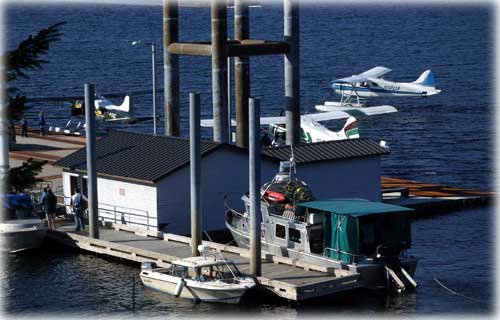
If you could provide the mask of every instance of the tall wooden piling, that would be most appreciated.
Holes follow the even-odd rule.
[[[248,104],[250,93],[250,73],[249,56],[244,57],[235,57],[235,95],[236,117],[237,126],[236,127],[236,146],[247,148],[248,144]],[[249,10],[248,1],[244,0],[234,0],[234,36],[235,40],[242,41],[249,38]]]
[[[171,136],[179,136],[180,132],[179,113],[179,59],[178,55],[172,54],[168,51],[168,46],[173,43],[177,43],[179,39],[178,16],[178,0],[163,0],[163,38],[164,60],[164,96],[165,100],[164,104],[165,124],[165,134]]]
[[[287,145],[293,145],[300,142],[300,78],[299,33],[299,0],[284,0],[284,36],[285,40],[289,45],[289,51],[284,57],[285,81],[285,104],[286,126],[287,129],[286,140]]]
[[[199,254],[197,248],[202,242],[202,224],[201,201],[200,195],[201,185],[200,179],[201,175],[201,168],[200,135],[200,97],[199,93],[189,93],[190,113],[190,186],[191,196],[190,200],[191,210],[191,246],[192,256],[198,256]]]
[[[7,110],[5,102],[5,98],[4,89],[0,94],[0,156],[0,178],[3,181],[7,181],[7,177],[9,172],[9,139],[10,135],[9,124],[7,113]],[[5,193],[9,190],[4,190],[7,186],[4,182],[0,187],[0,192]]]
[[[249,181],[250,207],[250,271],[253,276],[261,276],[261,224],[260,187],[261,183],[260,144],[260,100],[255,98],[250,98],[249,101]]]
[[[98,202],[96,161],[97,161],[95,145],[96,138],[95,133],[95,111],[94,102],[95,92],[94,85],[86,83],[85,86],[85,109],[86,131],[86,149],[87,171],[88,208],[89,212],[88,216],[89,218],[89,237],[96,239],[99,239],[98,219]]]
[[[227,43],[227,14],[226,1],[212,0],[211,3],[211,42],[212,64],[212,83],[213,105],[213,116],[214,126],[213,135],[216,142],[228,143],[227,102],[227,71],[226,69],[228,52]]]

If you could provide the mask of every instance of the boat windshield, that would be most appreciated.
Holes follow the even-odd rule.
[[[216,273],[217,278],[222,279],[231,279],[235,277],[240,275],[240,273],[236,266],[232,263],[223,263],[225,264],[220,264],[214,267],[214,269]]]

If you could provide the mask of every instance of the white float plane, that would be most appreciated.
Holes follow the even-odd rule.
[[[395,82],[386,80],[381,77],[388,73],[392,70],[381,66],[377,66],[365,72],[345,78],[337,79],[332,81],[331,87],[334,92],[341,95],[341,102],[325,102],[325,104],[320,106],[316,106],[316,109],[323,111],[339,110],[334,107],[363,107],[367,99],[375,97],[409,97],[420,96],[425,97],[435,95],[442,91],[436,88],[436,82],[435,77],[431,70],[427,70],[416,80],[412,82]]]
[[[347,108],[332,111],[301,115],[301,141],[309,143],[314,142],[359,138],[358,124],[354,116],[361,115],[365,116],[397,112],[396,108],[389,106],[379,106],[377,107],[366,107],[361,109]],[[279,144],[280,140],[284,141],[286,133],[286,129],[285,125],[286,121],[286,116],[280,116],[276,117],[261,117],[260,122],[261,126],[269,126],[269,133],[273,138],[272,144]],[[337,132],[330,130],[319,122],[327,121],[337,119],[348,119],[341,130]],[[201,121],[201,127],[213,127],[214,124],[213,119],[205,119]],[[236,122],[233,118],[230,125],[236,126]]]

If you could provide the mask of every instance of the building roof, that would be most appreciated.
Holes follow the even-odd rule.
[[[119,131],[113,131],[108,135],[103,137],[96,142],[97,170],[98,174],[149,182],[155,182],[182,167],[189,164],[190,154],[189,139],[177,137],[156,136],[142,133]],[[55,165],[79,171],[87,171],[85,147],[57,161]],[[212,141],[202,141],[200,150],[202,157],[222,145]]]
[[[372,140],[367,138],[360,138],[358,139],[353,139],[334,141],[328,141],[316,143],[302,144],[293,147],[294,159],[297,164],[315,162],[329,160],[338,160],[355,158],[359,157],[376,156],[384,155],[390,153],[390,151],[376,143]],[[289,146],[281,146],[279,147],[263,149],[262,154],[278,159],[282,161],[289,160],[291,152]]]
[[[106,176],[150,183],[154,183],[177,170],[189,164],[190,158],[190,142],[188,138],[165,136],[123,131],[114,131],[96,141],[97,171],[100,176]],[[297,164],[316,162],[320,161],[337,160],[388,154],[388,150],[369,139],[350,139],[352,140],[332,141],[298,145],[293,148],[294,158]],[[76,171],[86,171],[86,149],[85,147],[57,161],[55,165]],[[262,148],[262,157],[274,161],[290,160],[290,146],[283,146],[274,148]],[[226,145],[211,141],[201,140],[201,153],[202,157],[222,147],[231,151],[247,153],[245,149],[230,145]]]
[[[377,202],[373,202],[365,199],[353,198],[348,198],[344,199],[335,199],[315,201],[305,202],[298,204],[300,206],[343,215],[349,215],[355,217],[386,213],[399,213],[413,211],[413,209],[394,205]]]

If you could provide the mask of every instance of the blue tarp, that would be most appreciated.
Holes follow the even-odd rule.
[[[20,193],[22,194],[0,194],[0,199],[2,203],[2,207],[6,209],[13,209],[22,208],[27,209],[32,208],[32,205],[31,200],[29,194],[25,193]]]

